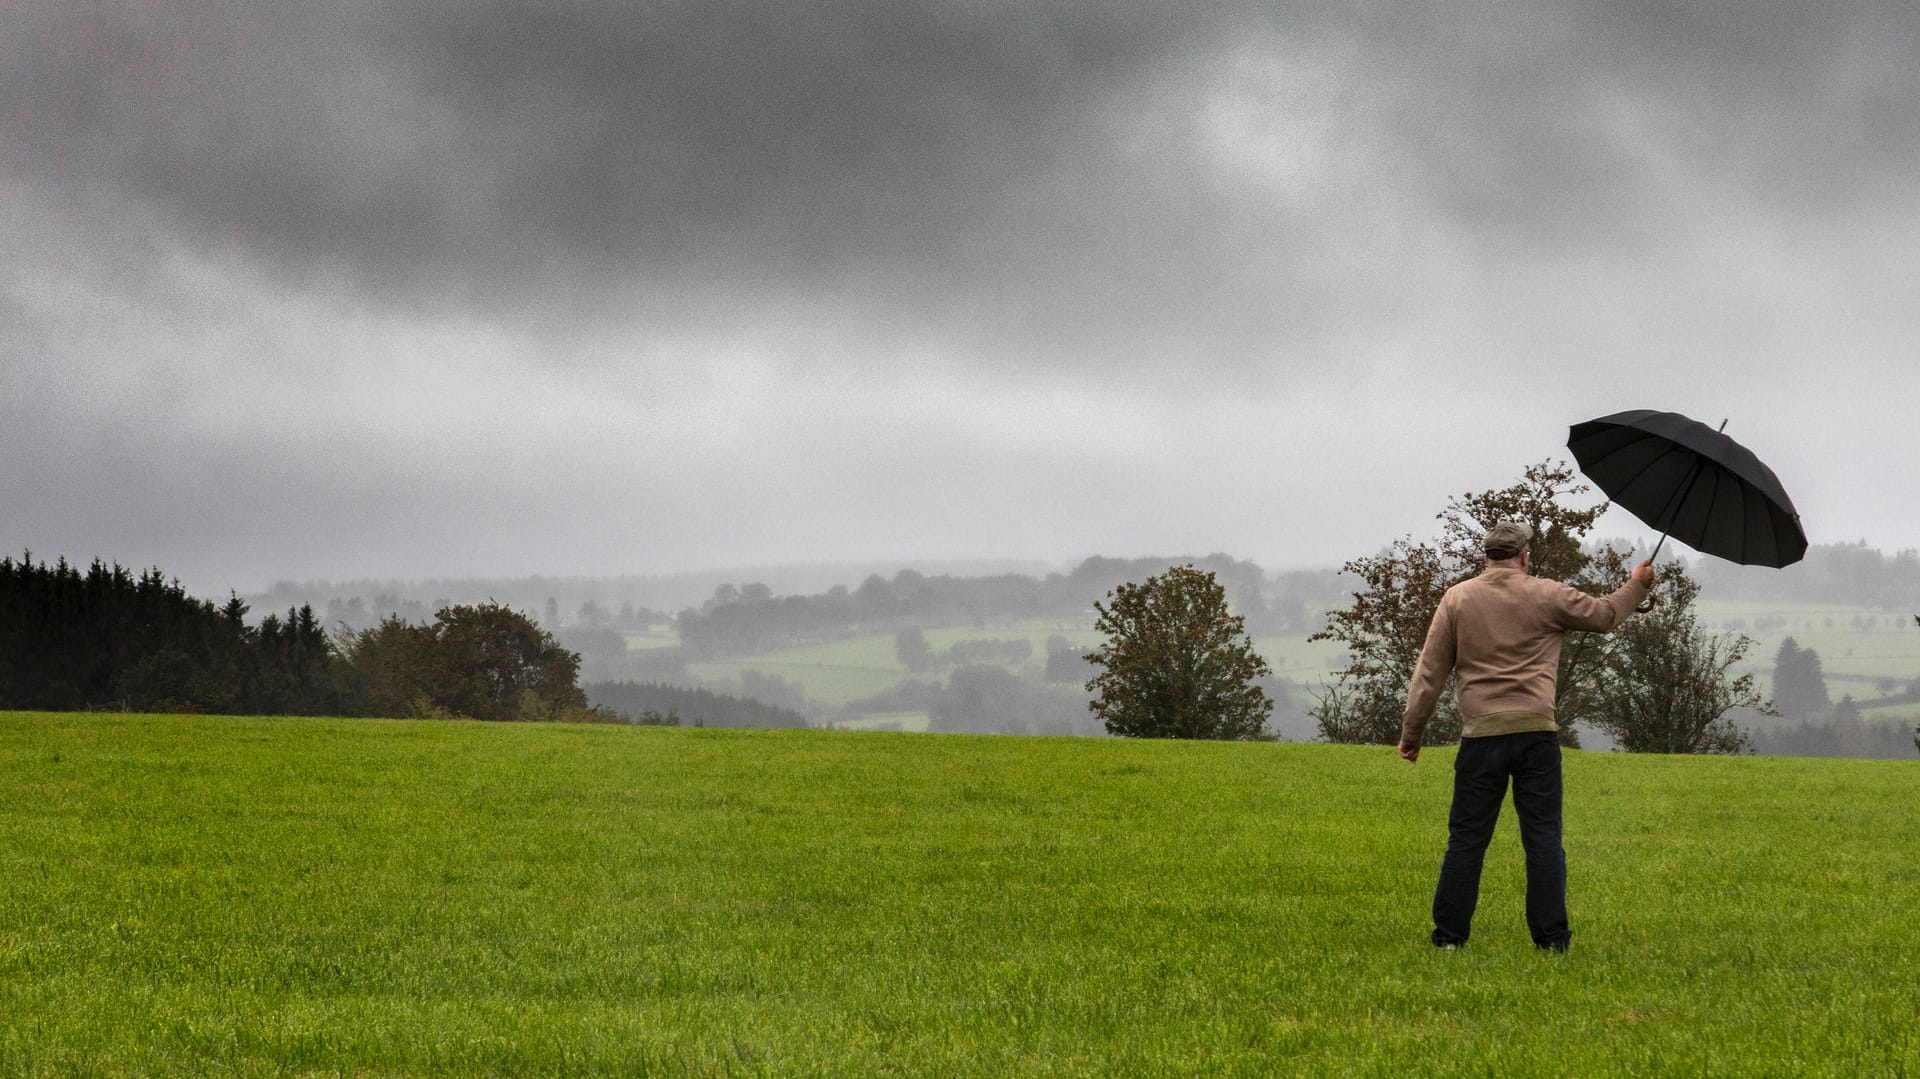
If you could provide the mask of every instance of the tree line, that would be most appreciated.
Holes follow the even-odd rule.
[[[691,688],[656,682],[619,681],[588,683],[583,689],[594,706],[617,714],[630,722],[647,725],[714,727],[791,728],[808,727],[808,720],[796,710],[768,704],[756,699],[720,694],[704,688]]]
[[[29,551],[20,559],[0,558],[0,708],[27,710],[116,710],[279,715],[456,716],[494,720],[611,718],[593,714],[576,682],[578,660],[527,617],[495,603],[443,607],[429,624],[415,624],[393,614],[368,629],[329,636],[309,604],[248,624],[248,606],[235,595],[221,606],[189,595],[156,567],[138,573],[96,560],[84,571],[64,560],[36,562]]]
[[[248,607],[235,596],[222,606],[193,597],[155,568],[138,573],[96,560],[84,571],[64,560],[35,562],[30,551],[19,560],[0,558],[0,707],[30,710],[123,709],[273,714],[326,714],[342,708],[347,688],[334,667],[338,658],[309,605],[248,625]]]
[[[1920,727],[1909,728],[1905,723],[1875,722],[1864,718],[1860,707],[1850,695],[1843,695],[1826,717],[1754,732],[1755,752],[1786,756],[1911,759],[1920,754]]]
[[[1920,610],[1920,551],[1909,548],[1889,554],[1861,542],[1811,545],[1800,562],[1781,570],[1743,566],[1721,560],[1701,557],[1690,568],[1695,577],[1717,598],[1782,602],[1826,603],[1876,607],[1901,613]]]
[[[916,627],[1050,619],[1083,621],[1098,598],[1114,587],[1167,567],[1169,560],[1157,558],[1119,559],[1096,556],[1083,560],[1071,572],[1044,575],[1004,574],[980,577],[929,576],[907,569],[887,578],[874,573],[855,587],[835,586],[818,594],[777,596],[763,584],[723,584],[701,607],[682,610],[673,621],[686,654],[704,659],[751,655],[799,643],[876,632],[895,632]],[[1338,594],[1332,572],[1308,571],[1271,576],[1256,563],[1215,554],[1188,561],[1215,576],[1255,632],[1280,633],[1304,627],[1323,601]],[[915,654],[915,662],[934,666],[936,657]],[[957,663],[979,662],[971,656],[951,657]]]

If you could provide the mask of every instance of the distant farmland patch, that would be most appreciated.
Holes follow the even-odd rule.
[[[1773,660],[1782,640],[1791,635],[1800,647],[1819,652],[1827,679],[1836,696],[1845,691],[1860,697],[1876,696],[1882,682],[1906,683],[1920,677],[1920,627],[1914,623],[1914,612],[1884,610],[1857,606],[1720,601],[1702,601],[1695,606],[1703,629],[1747,633],[1758,642],[1750,657],[1752,670],[1769,677]]]

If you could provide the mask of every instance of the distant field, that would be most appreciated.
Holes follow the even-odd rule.
[[[751,656],[687,665],[690,672],[704,681],[737,681],[743,670],[778,676],[801,686],[809,700],[836,707],[854,699],[869,696],[894,685],[909,673],[896,660],[892,635],[870,635],[829,642],[796,646]]]
[[[801,685],[809,699],[834,707],[880,692],[913,675],[898,661],[892,632],[791,647],[757,655],[688,665],[691,673],[705,680],[737,680],[744,670],[777,675]],[[1046,621],[925,630],[926,641],[937,652],[950,648],[956,641],[984,639],[1024,639],[1031,643],[1032,656],[1027,666],[1035,676],[1044,668],[1047,639],[1057,633],[1082,648],[1099,638],[1089,629],[1061,622]]]
[[[1255,647],[1274,669],[1277,675],[1310,686],[1328,677],[1345,664],[1345,648],[1335,642],[1313,642],[1308,640],[1309,631],[1281,637],[1262,636],[1254,639]]]
[[[650,628],[646,631],[630,631],[623,634],[628,651],[675,647],[679,644],[678,635],[671,626],[662,625]]]
[[[897,731],[923,733],[927,731],[930,723],[930,716],[924,712],[909,712],[905,713],[887,713],[867,715],[856,719],[836,720],[832,724],[836,729],[852,731]]]
[[[690,664],[689,671],[703,680],[736,682],[743,670],[778,675],[801,686],[809,699],[834,707],[877,693],[913,675],[896,658],[894,635],[887,632],[786,648],[751,656]],[[938,653],[961,641],[985,639],[1027,639],[1033,654],[1025,669],[1036,678],[1045,664],[1046,641],[1054,635],[1065,637],[1073,647],[1086,652],[1098,646],[1103,637],[1088,626],[1051,621],[979,626],[931,628],[925,631],[927,642]],[[1310,685],[1330,672],[1329,661],[1343,651],[1333,644],[1308,642],[1305,634],[1255,638],[1254,645],[1280,676]]]
[[[371,721],[0,714],[0,1074],[1120,1075],[1912,1075],[1920,1070],[1920,986],[1912,962],[1920,908],[1920,763],[1569,754],[1567,815],[1576,942],[1567,956],[1535,955],[1522,929],[1521,857],[1509,822],[1496,838],[1474,942],[1451,954],[1423,940],[1452,770],[1445,750],[1408,767],[1374,747]]]
[[[1791,635],[1799,646],[1818,651],[1825,675],[1835,698],[1850,691],[1856,698],[1879,695],[1879,684],[1889,679],[1902,685],[1920,676],[1920,627],[1913,622],[1913,612],[1891,612],[1855,606],[1769,604],[1745,602],[1701,601],[1696,608],[1702,627],[1717,632],[1733,630],[1751,635],[1757,643],[1751,655],[1752,669],[1763,673],[1762,682],[1769,680],[1773,661],[1782,640]],[[1757,620],[1781,620],[1785,624],[1756,629]]]
[[[1920,724],[1920,703],[1912,702],[1900,702],[1886,705],[1869,705],[1862,708],[1862,716],[1865,720],[1882,723],[1898,723],[1903,725]]]

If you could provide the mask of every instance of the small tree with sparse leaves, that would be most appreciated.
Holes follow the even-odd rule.
[[[1392,745],[1398,740],[1408,687],[1436,607],[1448,587],[1479,574],[1485,563],[1481,540],[1487,528],[1501,520],[1523,521],[1532,527],[1531,572],[1595,594],[1612,590],[1625,578],[1624,555],[1613,551],[1588,552],[1581,544],[1607,505],[1576,505],[1590,490],[1564,462],[1544,461],[1526,468],[1521,479],[1508,487],[1454,496],[1437,516],[1442,532],[1436,541],[1397,540],[1383,552],[1347,562],[1341,570],[1359,581],[1350,606],[1328,611],[1326,627],[1309,638],[1336,642],[1346,649],[1346,665],[1321,689],[1310,713],[1327,741]],[[1581,643],[1575,633],[1573,646],[1562,651],[1557,703],[1566,744],[1578,745],[1573,726],[1580,718],[1579,695],[1598,675],[1603,644]],[[1449,744],[1458,740],[1461,724],[1452,690],[1443,693],[1426,733],[1427,744]]]
[[[1272,704],[1254,679],[1273,673],[1244,632],[1244,619],[1229,612],[1224,590],[1212,574],[1187,566],[1176,566],[1139,584],[1121,584],[1096,606],[1096,629],[1108,636],[1104,645],[1084,658],[1100,670],[1086,685],[1094,698],[1087,707],[1103,720],[1108,733],[1122,736],[1196,739],[1247,740],[1262,737]]]
[[[1582,545],[1607,503],[1579,505],[1591,491],[1565,463],[1545,461],[1527,468],[1520,481],[1508,487],[1454,497],[1438,516],[1442,534],[1435,542],[1398,541],[1380,554],[1350,561],[1342,568],[1361,582],[1350,606],[1328,612],[1326,627],[1310,639],[1334,641],[1347,647],[1346,665],[1322,691],[1310,713],[1329,742],[1392,744],[1398,740],[1406,694],[1433,612],[1448,587],[1482,572],[1484,530],[1500,520],[1518,520],[1533,526],[1530,572],[1597,596],[1619,588],[1629,575],[1629,553],[1611,548],[1588,549]],[[1654,614],[1635,617],[1611,635],[1569,632],[1557,671],[1555,708],[1563,743],[1577,745],[1576,726],[1583,723],[1611,733],[1630,752],[1744,752],[1747,737],[1726,717],[1737,708],[1771,711],[1748,675],[1734,675],[1754,643],[1743,635],[1707,636],[1698,629],[1692,606],[1699,587],[1678,563],[1662,564]],[[1426,734],[1428,745],[1456,742],[1462,729],[1454,693],[1444,692]]]
[[[1748,636],[1731,632],[1711,637],[1699,628],[1693,606],[1700,587],[1677,563],[1664,563],[1658,568],[1657,601],[1650,612],[1638,615],[1616,630],[1604,658],[1605,674],[1591,688],[1587,714],[1588,723],[1611,736],[1627,752],[1661,753],[1738,754],[1751,751],[1751,738],[1728,715],[1739,708],[1778,716],[1778,711],[1756,691],[1753,673],[1735,674],[1754,643]]]

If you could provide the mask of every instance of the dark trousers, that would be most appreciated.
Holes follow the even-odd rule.
[[[1536,946],[1564,950],[1571,936],[1565,902],[1566,873],[1562,834],[1562,785],[1560,749],[1556,732],[1539,731],[1462,739],[1456,759],[1454,791],[1449,818],[1449,839],[1433,904],[1433,942],[1438,945],[1465,943],[1470,934],[1485,854],[1511,779],[1526,867],[1526,919]]]

